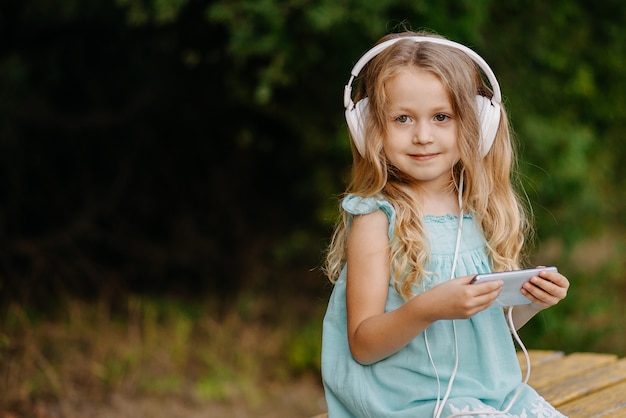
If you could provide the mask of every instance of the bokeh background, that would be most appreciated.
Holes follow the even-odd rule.
[[[330,287],[319,268],[336,217],[351,158],[342,105],[343,88],[353,64],[381,35],[405,29],[427,29],[472,47],[488,61],[498,76],[519,145],[521,173],[529,202],[533,205],[536,234],[530,248],[532,264],[555,264],[573,283],[567,300],[534,318],[520,333],[529,348],[626,354],[625,319],[626,286],[624,257],[626,192],[623,169],[626,165],[626,3],[621,1],[367,0],[4,0],[0,4],[0,417],[126,417],[130,416],[307,417],[325,410],[319,375],[321,323]]]

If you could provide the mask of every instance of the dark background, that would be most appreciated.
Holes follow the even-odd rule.
[[[129,25],[125,9],[109,1],[97,1],[65,11],[42,2],[15,2],[2,5],[2,72],[0,212],[3,298],[40,303],[60,292],[92,297],[123,291],[194,294],[236,291],[267,276],[266,260],[278,258],[276,244],[295,229],[313,228],[313,234],[327,232],[312,220],[319,198],[314,186],[315,156],[306,155],[301,138],[306,134],[281,117],[276,103],[256,104],[249,95],[257,80],[227,54],[228,34],[224,28],[206,21],[206,2],[190,2],[178,11],[176,20]],[[289,102],[279,107],[307,104],[315,109],[314,87],[307,84],[295,99],[283,88],[273,100]],[[310,267],[318,263],[317,255],[285,254],[286,258],[305,257]],[[262,68],[267,60],[258,57],[244,67]],[[334,126],[327,122],[316,133]],[[282,261],[280,269],[290,264],[290,260]]]

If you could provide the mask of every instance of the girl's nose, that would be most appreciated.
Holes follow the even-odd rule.
[[[418,144],[425,144],[429,143],[433,141],[432,132],[429,127],[427,122],[419,122],[415,124],[415,128],[413,132],[413,143]]]

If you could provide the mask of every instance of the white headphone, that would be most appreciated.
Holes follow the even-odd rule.
[[[492,100],[480,94],[476,96],[477,106],[480,122],[479,151],[483,157],[487,154],[492,145],[496,135],[500,120],[501,91],[495,75],[484,59],[471,49],[461,44],[446,39],[422,36],[413,36],[393,38],[377,45],[364,54],[355,65],[351,72],[351,76],[344,90],[344,101],[346,121],[353,141],[359,153],[363,156],[365,155],[365,121],[368,111],[367,107],[368,99],[364,98],[355,104],[351,97],[353,80],[357,77],[364,66],[373,58],[384,50],[401,40],[411,40],[415,42],[428,42],[453,47],[466,53],[483,71],[487,77],[493,91]]]

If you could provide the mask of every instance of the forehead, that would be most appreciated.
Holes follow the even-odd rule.
[[[417,67],[411,66],[407,66],[402,68],[385,83],[385,92],[390,105],[419,105],[430,104],[440,106],[450,106],[451,102],[450,97],[446,88],[439,78],[433,73]]]

